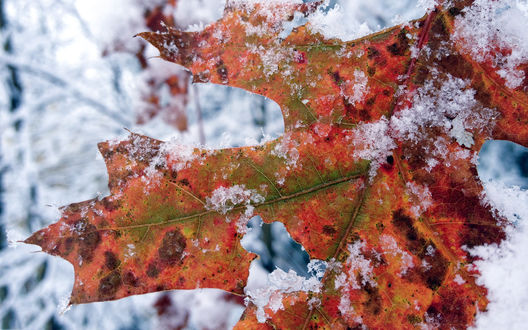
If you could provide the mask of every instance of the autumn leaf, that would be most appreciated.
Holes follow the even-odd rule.
[[[137,123],[142,124],[161,114],[164,121],[182,132],[187,130],[187,115],[185,109],[188,103],[189,93],[188,87],[190,78],[188,73],[178,68],[171,70],[163,70],[160,68],[152,68],[147,60],[146,48],[144,44],[135,55],[145,72],[147,89],[143,93],[144,107],[138,112]],[[175,26],[174,18],[167,14],[174,11],[178,4],[176,0],[162,2],[157,6],[149,10],[145,10],[144,15],[146,25],[150,31],[166,31],[166,25]]]
[[[159,116],[168,124],[182,132],[187,130],[187,115],[185,109],[189,101],[189,92],[188,88],[190,77],[189,73],[177,67],[168,68],[164,64],[149,62],[145,44],[125,42],[118,37],[103,51],[103,56],[108,56],[114,53],[128,53],[135,56],[142,71],[141,76],[144,86],[141,92],[141,105],[137,110],[136,123],[144,124]],[[167,31],[166,25],[175,26],[174,18],[169,14],[174,12],[179,3],[175,0],[163,1],[151,8],[144,8],[143,16],[144,24],[150,31]]]
[[[444,328],[463,328],[473,324],[476,313],[487,309],[486,289],[476,282],[478,270],[468,249],[478,245],[500,243],[504,238],[503,221],[482,199],[483,189],[476,170],[477,153],[487,139],[506,139],[528,147],[528,63],[517,59],[512,45],[492,37],[481,57],[474,55],[474,31],[467,27],[480,3],[450,1],[450,7],[439,6],[423,18],[350,42],[325,37],[312,21],[287,31],[284,23],[318,14],[320,3],[228,1],[223,18],[200,32],[184,32],[172,29],[164,33],[143,33],[139,35],[157,47],[164,59],[183,65],[192,72],[194,81],[230,85],[266,96],[281,105],[285,126],[284,136],[259,146],[214,150],[192,148],[133,134],[125,141],[100,143],[109,174],[110,196],[64,207],[60,221],[34,234],[25,242],[40,245],[44,251],[72,262],[76,277],[71,299],[73,304],[116,299],[136,294],[173,289],[218,288],[245,297],[248,304],[238,328],[344,328],[365,325],[370,328],[409,328],[422,325]],[[327,262],[322,280],[277,270],[270,275],[270,288],[244,293],[250,261],[256,257],[240,246],[248,220],[257,214],[266,222],[280,221],[313,258]]]

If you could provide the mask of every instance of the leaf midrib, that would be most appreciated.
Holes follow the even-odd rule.
[[[229,210],[225,214],[231,213],[243,210],[249,205],[254,207],[257,209],[261,207],[272,205],[277,203],[284,202],[304,196],[309,194],[318,192],[343,183],[365,176],[368,171],[368,167],[365,171],[359,172],[330,181],[316,185],[306,189],[301,190],[291,194],[265,201],[261,203],[255,203],[251,202],[247,204],[238,205]],[[147,228],[154,226],[162,226],[180,222],[184,222],[212,214],[224,214],[216,210],[208,210],[205,211],[186,216],[174,218],[161,222],[137,224],[138,225],[121,226],[97,228],[96,231],[116,231],[132,229]]]

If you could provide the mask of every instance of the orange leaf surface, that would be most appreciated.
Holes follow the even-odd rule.
[[[501,220],[482,199],[483,189],[476,170],[476,157],[487,139],[506,139],[528,147],[528,77],[513,83],[505,80],[492,56],[512,52],[501,44],[489,50],[491,56],[477,61],[467,47],[469,35],[456,32],[471,1],[451,2],[450,8],[439,7],[421,19],[350,42],[326,38],[308,24],[296,28],[286,37],[282,23],[293,19],[295,13],[308,16],[321,3],[301,4],[241,2],[229,0],[223,18],[200,32],[143,33],[139,35],[159,48],[162,57],[190,69],[195,82],[208,82],[238,87],[269,97],[281,106],[286,127],[283,137],[259,146],[216,150],[194,149],[133,134],[124,142],[99,144],[108,168],[111,196],[64,207],[61,221],[28,237],[27,243],[40,245],[44,251],[64,258],[74,265],[76,277],[71,300],[72,304],[116,299],[136,294],[172,289],[217,288],[247,297],[248,307],[237,327],[242,328],[344,328],[365,325],[370,328],[411,328],[426,324],[441,328],[464,328],[472,324],[477,311],[487,309],[486,289],[475,282],[478,271],[468,249],[483,244],[500,243],[505,236]],[[270,288],[257,292],[244,292],[250,263],[256,256],[245,251],[239,243],[252,216],[260,215],[265,222],[282,221],[291,235],[314,258],[328,263],[322,280],[306,279],[278,270],[270,275]],[[518,72],[528,72],[528,63],[515,63]]]

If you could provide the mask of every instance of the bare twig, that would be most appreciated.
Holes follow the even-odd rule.
[[[206,139],[205,141],[205,136],[203,123],[203,119],[202,112],[199,100],[199,96],[197,86],[194,84],[191,85],[193,86],[194,98],[195,106],[198,118],[199,134],[199,139],[201,146],[205,145]]]
[[[132,123],[124,116],[121,113],[113,111],[108,107],[94,98],[86,94],[81,90],[75,87],[73,84],[49,70],[43,68],[20,62],[8,56],[4,56],[0,55],[0,62],[17,68],[20,71],[46,80],[54,85],[64,88],[74,97],[97,110],[100,113],[112,119],[117,123],[123,126],[131,126]]]

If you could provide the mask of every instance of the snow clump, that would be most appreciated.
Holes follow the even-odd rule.
[[[414,267],[413,259],[411,255],[399,247],[396,241],[393,237],[384,234],[380,238],[381,244],[384,254],[395,256],[400,256],[401,263],[399,276],[403,276],[407,274],[408,269]]]
[[[372,33],[372,31],[366,23],[360,23],[348,15],[346,16],[340,5],[336,5],[327,11],[328,4],[321,6],[312,14],[308,17],[309,27],[313,32],[322,34],[327,39],[332,39],[337,38],[343,41],[351,41]]]
[[[365,258],[361,252],[365,247],[365,243],[358,241],[353,244],[348,245],[349,256],[348,257],[345,264],[350,267],[348,273],[343,272],[335,279],[335,288],[344,287],[346,292],[351,289],[361,289],[361,287],[357,281],[356,276],[356,272],[361,275],[362,280],[361,285],[364,286],[368,283],[373,287],[377,287],[377,285],[372,276],[373,268],[370,261]]]
[[[367,86],[368,82],[368,78],[364,72],[360,70],[356,69],[354,73],[354,81],[348,81],[344,84],[346,89],[350,89],[352,93],[351,95],[347,95],[343,90],[342,92],[349,102],[355,105],[363,101],[365,97],[369,91],[369,87]]]
[[[417,218],[431,206],[433,205],[432,195],[428,187],[411,182],[407,182],[406,186],[410,193],[415,196],[417,203],[411,207],[411,211]]]
[[[259,194],[253,189],[246,189],[244,185],[235,185],[231,187],[219,187],[213,191],[211,197],[206,197],[206,208],[209,210],[214,210],[220,213],[225,214],[236,206],[242,204],[249,205],[251,202],[256,203],[261,203],[265,201],[265,198]]]
[[[506,218],[509,224],[506,228],[508,238],[500,246],[490,245],[475,247],[469,252],[481,259],[475,262],[481,274],[476,283],[485,286],[488,290],[488,298],[490,302],[487,307],[487,312],[479,312],[476,319],[476,327],[484,329],[510,328],[521,329],[525,327],[528,316],[528,301],[527,297],[528,285],[526,278],[528,267],[525,260],[528,252],[528,207],[528,191],[522,190],[518,187],[507,187],[503,183],[495,181],[489,181],[484,183],[483,203],[492,206],[499,216]]]
[[[338,289],[342,287],[342,294],[338,308],[343,316],[349,321],[352,320],[358,324],[362,324],[362,319],[354,310],[350,297],[351,290],[357,290],[362,289],[357,281],[357,277],[356,272],[361,278],[361,285],[364,286],[368,284],[372,287],[376,287],[377,285],[373,278],[373,268],[371,264],[371,261],[366,259],[361,252],[365,247],[365,243],[358,241],[353,244],[349,244],[348,247],[349,255],[345,263],[349,268],[348,272],[343,272],[335,278],[335,288]]]
[[[211,196],[206,198],[206,209],[216,211],[222,214],[225,214],[234,208],[238,205],[245,205],[245,211],[240,216],[237,222],[237,228],[238,232],[244,234],[248,232],[247,224],[254,215],[254,211],[255,207],[250,203],[261,203],[265,201],[265,198],[253,189],[246,189],[245,185],[237,185],[230,187],[220,187],[214,190]],[[229,218],[226,218],[227,223],[231,221]]]
[[[269,274],[267,280],[268,284],[267,287],[247,291],[246,303],[251,302],[258,308],[256,314],[258,322],[265,323],[269,316],[265,309],[270,310],[274,313],[285,308],[282,301],[286,294],[302,291],[307,292],[319,293],[322,286],[321,282],[315,277],[311,277],[307,279],[298,275],[295,271],[291,270],[287,273],[281,269],[278,268]]]
[[[390,125],[396,138],[403,140],[407,140],[417,143],[426,137],[425,128],[437,127],[442,129],[460,144],[469,148],[474,144],[473,136],[468,130],[474,129],[478,130],[489,129],[496,114],[494,110],[485,108],[474,111],[482,105],[475,99],[475,90],[468,88],[471,82],[448,75],[439,88],[435,87],[433,81],[427,81],[424,86],[419,88],[415,93],[412,106],[403,109],[392,117]]]
[[[497,72],[506,82],[508,88],[518,88],[526,78],[525,73],[517,69],[518,65],[525,63],[528,59],[528,13],[528,2],[524,0],[508,0],[504,1],[484,0],[476,0],[472,6],[464,9],[464,15],[457,18],[455,24],[454,40],[459,42],[463,50],[479,62],[491,61],[498,70]],[[507,51],[506,55],[497,50],[497,47]]]
[[[381,164],[384,163],[387,157],[392,154],[392,150],[397,147],[393,139],[390,135],[389,122],[386,117],[382,117],[379,121],[372,123],[364,123],[359,125],[354,131],[353,137],[351,142],[354,147],[354,156],[363,159],[372,161],[369,173],[370,177],[374,177]]]

